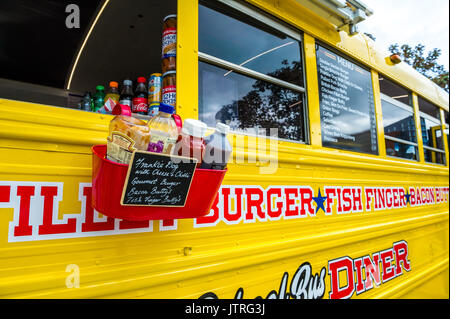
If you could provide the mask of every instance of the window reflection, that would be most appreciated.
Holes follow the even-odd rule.
[[[437,119],[438,120],[440,120],[440,109],[435,105],[426,100],[419,96],[418,99],[419,110]]]
[[[251,78],[235,72],[231,73],[227,70],[199,61],[199,119],[211,127],[215,126],[217,122],[227,123],[233,130],[255,133],[254,128],[265,128],[268,135],[271,128],[278,128],[278,138],[304,141],[303,97],[300,93],[264,81]],[[278,71],[286,73],[295,72],[286,66]]]
[[[204,5],[199,5],[199,51],[253,70],[303,87],[302,68],[300,49],[300,42],[256,20],[246,16],[230,8],[207,2],[200,2]],[[296,71],[288,73],[281,71],[286,66]]]
[[[386,143],[386,154],[390,156],[394,156],[412,160],[418,160],[417,155],[417,148],[416,146],[386,139],[385,141]]]
[[[412,102],[411,93],[410,91],[394,82],[391,81],[383,76],[380,75],[379,79],[380,91],[382,93],[404,104],[412,106]]]
[[[428,149],[424,149],[425,162],[440,164],[445,164],[444,153],[436,152]]]
[[[413,111],[410,112],[404,109],[394,105],[382,99],[382,110],[383,118],[384,134],[390,136],[412,142],[416,142],[416,131],[414,119]]]
[[[420,117],[422,133],[423,144],[430,147],[441,149],[443,150],[443,144],[442,139],[441,126],[439,123],[435,123],[434,121]]]

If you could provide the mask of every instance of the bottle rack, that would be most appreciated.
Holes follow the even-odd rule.
[[[126,178],[129,165],[117,163],[109,160],[105,158],[106,152],[106,145],[96,145],[92,147],[93,160],[92,173],[92,205],[95,210],[104,215],[109,217],[135,221],[150,220],[177,219],[194,218],[203,216],[208,214],[214,201],[221,184],[227,170],[218,170],[202,169],[196,168],[192,180],[184,207],[170,207],[166,206],[162,207],[150,206],[125,206],[120,204],[122,192]]]

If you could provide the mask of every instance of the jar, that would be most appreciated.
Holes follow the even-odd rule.
[[[109,135],[107,139],[107,159],[116,162],[124,164],[129,164],[133,151],[138,150],[147,150],[148,145],[150,138],[150,131],[146,122],[131,116],[121,114],[116,116],[110,121],[109,130]]]
[[[163,23],[162,49],[162,56],[164,56],[164,54],[171,54],[175,55],[176,53],[177,30],[177,22],[176,15],[169,15],[164,18]]]
[[[163,74],[162,96],[162,103],[165,104],[171,105],[175,107],[176,105],[176,71],[169,71]]]
[[[175,71],[176,69],[176,55],[174,54],[164,54],[162,60],[162,72],[165,73],[169,71]]]

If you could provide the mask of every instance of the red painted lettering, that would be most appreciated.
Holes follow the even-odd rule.
[[[257,216],[261,219],[263,220],[266,218],[265,214],[262,209],[262,204],[264,200],[264,195],[262,190],[258,188],[254,187],[252,188],[246,188],[245,191],[247,203],[247,211],[245,216],[247,220],[253,220],[254,218],[252,208],[255,208]]]
[[[195,218],[195,222],[197,225],[208,224],[212,224],[217,222],[219,218],[219,210],[218,206],[219,200],[219,191],[216,196],[212,206],[209,214],[205,216]],[[227,189],[229,194],[229,188],[223,188],[222,188],[222,193],[223,193],[225,189]]]
[[[385,282],[395,277],[395,272],[394,267],[392,264],[393,257],[394,257],[392,248],[387,250],[380,252],[380,256],[382,261],[382,270],[383,268],[382,278],[383,282]]]
[[[276,210],[273,209],[273,204],[272,206],[274,196],[281,198],[282,196],[281,189],[279,188],[269,188],[266,193],[267,211],[268,216],[271,218],[275,219],[280,217],[282,213],[283,203],[282,201],[277,201],[275,202],[276,208]]]
[[[17,196],[20,196],[19,219],[18,225],[14,229],[14,236],[25,236],[32,235],[32,227],[29,223],[30,209],[30,202],[31,196],[34,196],[35,190],[35,186],[17,186]]]
[[[61,223],[53,224],[53,214],[57,218],[56,214],[58,209],[54,209],[54,198],[58,192],[58,187],[54,186],[41,186],[41,194],[44,198],[43,219],[43,224],[39,226],[39,235],[47,234],[70,233],[76,232],[76,218],[71,218],[67,220],[67,223]]]
[[[373,263],[372,261],[370,257],[371,256],[364,256],[363,258],[364,266],[366,271],[366,275],[365,286],[366,290],[373,288],[372,277],[377,286],[381,284],[379,268],[379,254],[373,254]]]
[[[92,187],[83,187],[83,194],[86,199],[85,204],[86,202],[85,215],[85,221],[82,225],[82,232],[98,231],[109,230],[114,230],[114,218],[108,217],[106,221],[102,222],[94,222],[94,210],[91,204],[92,198]]]
[[[298,189],[296,188],[285,188],[284,190],[286,198],[286,204],[285,202],[286,207],[285,216],[288,217],[294,216],[298,216],[299,213],[298,206],[294,206],[292,210],[291,207],[292,205],[296,205],[296,201],[298,194]],[[294,198],[289,197],[294,194]]]
[[[345,299],[350,298],[353,294],[355,289],[354,285],[353,266],[353,260],[349,257],[344,257],[328,262],[328,271],[330,276],[331,286],[331,290],[329,295],[330,299]],[[339,277],[342,271],[345,271],[347,280],[347,285],[343,287],[340,286],[340,279]]]
[[[362,210],[363,205],[362,204],[362,193],[361,188],[352,188],[353,204],[353,209],[352,207],[353,212],[361,212]]]
[[[351,189],[349,188],[344,188],[342,192],[342,208],[344,213],[350,212],[352,208],[352,204]]]
[[[408,247],[406,242],[405,241],[402,241],[394,243],[393,248],[395,252],[396,262],[396,267],[395,271],[396,275],[398,275],[402,274],[402,269],[401,265],[403,265],[403,267],[406,271],[410,271],[411,268],[410,263],[408,259]]]
[[[231,199],[230,194],[230,188],[226,188],[222,189],[223,198],[224,202],[223,201],[224,213],[224,219],[230,222],[235,222],[239,220],[242,216],[242,192],[243,192],[242,188],[235,188],[236,199],[235,203],[236,209],[234,213],[231,213],[230,204]]]
[[[304,187],[299,188],[300,196],[300,203],[301,201],[300,208],[300,215],[304,216],[307,213],[311,215],[315,215],[314,209],[312,206],[313,197],[313,193],[312,189]]]

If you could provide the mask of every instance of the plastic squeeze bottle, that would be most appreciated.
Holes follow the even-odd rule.
[[[204,139],[206,132],[207,128],[206,124],[200,121],[193,119],[186,119],[182,128],[179,140],[176,146],[177,155],[186,157],[195,158],[198,160],[197,167],[201,166],[204,150],[205,150]]]
[[[230,156],[232,152],[232,148],[226,136],[229,130],[229,126],[225,124],[221,123],[217,123],[215,132],[207,137],[205,139],[205,150],[200,168],[207,169],[211,169],[224,170],[226,167]]]
[[[109,84],[109,91],[104,98],[104,104],[101,108],[97,110],[97,112],[107,114],[111,114],[115,106],[119,101],[118,82],[112,80]]]
[[[155,116],[148,121],[148,125],[150,129],[150,139],[147,151],[151,152],[167,154],[171,155],[178,137],[178,129],[176,124],[172,116],[174,112],[174,106],[160,103],[158,115]]]

